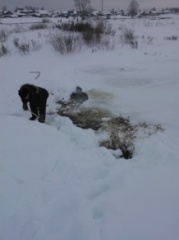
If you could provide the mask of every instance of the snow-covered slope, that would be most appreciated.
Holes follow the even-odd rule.
[[[23,56],[12,50],[11,54],[0,58],[1,87],[0,92],[0,240],[7,240],[96,240],[169,240],[178,240],[179,234],[179,192],[178,188],[179,174],[179,159],[178,155],[179,135],[179,113],[178,109],[179,95],[179,70],[178,66],[179,58],[178,40],[174,41],[165,39],[171,36],[179,36],[179,18],[165,20],[126,20],[122,22],[117,20],[112,22],[117,30],[124,24],[133,29],[138,38],[139,45],[137,50],[127,45],[116,45],[113,51],[93,51],[86,49],[80,52],[66,55],[60,55],[54,51],[46,40],[47,32],[42,36],[39,32],[40,37],[33,32],[18,33],[24,38],[34,38],[38,36],[38,40],[45,45],[39,50]],[[67,99],[78,84],[87,92],[93,89],[110,94],[107,98],[91,98],[83,105],[88,106],[98,106],[109,110],[116,115],[129,116],[132,122],[136,123],[142,121],[151,124],[161,124],[165,131],[149,136],[141,133],[136,141],[134,157],[130,160],[116,159],[109,150],[98,146],[99,136],[92,130],[85,130],[75,127],[69,119],[55,115],[47,115],[47,120],[50,125],[29,121],[30,113],[22,110],[18,92],[19,87],[26,82],[45,87],[51,93],[48,102],[47,112],[54,111],[57,106],[56,101],[62,98]],[[34,71],[40,71],[40,77],[35,80]],[[116,42],[119,37],[120,33],[116,32]],[[0,28],[4,28],[3,23]]]

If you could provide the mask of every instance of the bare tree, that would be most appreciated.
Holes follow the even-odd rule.
[[[83,19],[84,17],[90,8],[91,2],[91,0],[74,0],[75,7],[77,8],[77,11],[79,11],[82,17]]]
[[[8,10],[7,6],[3,5],[5,6],[2,6],[2,11],[4,12]]]
[[[132,0],[129,5],[128,8],[128,13],[132,18],[136,15],[137,15],[139,7],[139,6],[138,2],[136,0]]]

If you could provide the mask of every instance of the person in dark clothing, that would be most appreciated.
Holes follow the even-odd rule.
[[[23,104],[23,110],[27,111],[28,110],[28,106],[27,104],[29,101],[30,109],[32,116],[28,119],[32,120],[34,120],[38,117],[39,122],[43,123],[44,121],[45,123],[46,111],[46,107],[47,99],[49,95],[48,91],[45,89],[44,88],[29,84],[25,84],[21,86],[18,92],[19,95]]]

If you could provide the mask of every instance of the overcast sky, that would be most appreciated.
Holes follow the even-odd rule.
[[[48,10],[52,10],[57,9],[62,10],[67,10],[74,9],[74,0],[0,0],[0,9],[4,6],[8,7],[10,10],[14,10],[15,7],[33,6],[38,7],[43,7]],[[128,6],[131,0],[95,0],[91,0],[91,6],[94,8],[101,10],[102,2],[103,1],[103,3],[104,9],[109,10],[107,9],[117,8],[125,10]],[[179,0],[137,0],[141,9],[149,9],[153,7],[160,8],[158,9],[169,7],[179,7]]]

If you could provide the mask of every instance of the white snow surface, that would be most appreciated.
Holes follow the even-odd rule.
[[[169,240],[179,240],[179,155],[178,151],[179,137],[179,16],[174,16],[170,19],[155,20],[143,19],[114,20],[110,22],[118,29],[123,25],[133,28],[139,44],[138,49],[133,49],[129,46],[117,43],[114,49],[110,51],[103,50],[92,51],[87,48],[75,53],[64,55],[57,54],[46,39],[48,34],[47,29],[43,36],[29,31],[17,34],[24,39],[38,39],[43,45],[41,49],[22,56],[11,47],[12,53],[0,58],[0,168],[0,240]],[[55,115],[47,115],[46,121],[51,125],[42,124],[37,121],[29,121],[30,113],[23,111],[18,92],[19,87],[26,83],[34,84],[46,88],[50,94],[48,101],[47,113],[55,110],[58,106],[55,101],[63,98],[67,99],[76,86],[80,86],[86,93],[95,90],[102,94],[95,98],[89,95],[89,100],[83,105],[99,107],[109,110],[117,116],[129,117],[133,123],[144,122],[151,124],[161,124],[165,131],[148,136],[141,133],[135,143],[135,149],[133,158],[129,160],[115,158],[110,150],[98,146],[99,138],[93,130],[86,130],[76,127],[68,118]],[[34,71],[40,71],[40,77],[35,80],[35,76]],[[0,24],[0,28],[13,28],[13,26]],[[172,36],[178,36],[178,40],[166,40]],[[152,42],[146,42],[152,38]]]

